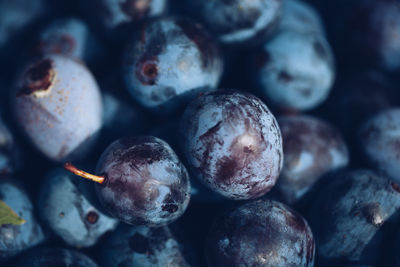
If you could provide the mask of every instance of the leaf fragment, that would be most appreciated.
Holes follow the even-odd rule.
[[[26,223],[26,221],[20,217],[12,210],[12,208],[7,205],[4,201],[0,200],[0,226],[7,224],[16,225],[21,225],[25,223]]]

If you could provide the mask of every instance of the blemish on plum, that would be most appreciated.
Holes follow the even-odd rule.
[[[36,92],[40,91],[44,91],[48,90],[51,86],[54,79],[55,74],[53,68],[51,59],[46,59],[40,61],[29,68],[26,73],[26,78],[23,86],[16,96],[26,95],[30,95]]]
[[[165,211],[169,212],[170,213],[174,213],[178,210],[178,206],[174,204],[165,204],[167,205],[162,205],[162,210]]]
[[[91,224],[95,224],[98,220],[99,216],[97,212],[93,211],[89,211],[91,212],[87,213],[86,218],[87,222],[89,222]]]
[[[396,183],[391,183],[392,188],[396,191],[400,193],[400,186]]]

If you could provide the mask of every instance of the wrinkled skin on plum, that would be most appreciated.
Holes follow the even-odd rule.
[[[340,133],[332,126],[326,122],[314,117],[303,115],[295,116],[283,116],[278,118],[278,122],[281,130],[283,140],[284,164],[277,186],[284,198],[289,203],[293,203],[305,194],[317,180],[329,172],[345,167],[349,162],[349,153],[346,145]]]
[[[5,224],[0,226],[0,261],[4,260],[40,243],[45,239],[42,229],[35,217],[33,211],[33,205],[25,192],[15,181],[7,179],[2,179],[0,182],[0,200],[5,202],[17,215],[25,221],[25,223],[18,225]]]
[[[96,173],[105,176],[105,183],[96,185],[96,191],[102,205],[111,215],[128,224],[136,225],[161,226],[176,220],[186,210],[190,196],[190,185],[188,173],[176,155],[166,142],[154,137],[132,137],[120,139],[111,144],[103,153],[98,163]]]
[[[312,204],[309,221],[317,241],[318,249],[317,251],[320,256],[326,259],[341,259],[353,262],[371,264],[375,264],[378,260],[381,254],[380,249],[382,245],[383,235],[382,227],[390,221],[398,220],[398,213],[400,209],[400,186],[387,178],[368,170],[354,170],[350,171],[344,171],[331,177],[329,183],[319,191],[319,194]]]
[[[25,70],[15,84],[15,89],[12,94],[12,106],[17,121],[23,132],[35,147],[52,161],[61,161],[78,159],[84,157],[94,140],[102,124],[102,106],[101,95],[97,84],[92,75],[84,65],[66,57],[55,55],[49,55],[27,66]]]
[[[315,248],[314,239],[311,230],[303,217],[287,206],[279,202],[267,200],[257,200],[240,206],[224,216],[222,216],[215,221],[208,235],[206,243],[206,255],[209,266],[290,266],[314,266],[314,260]]]
[[[270,190],[276,182],[283,164],[282,140],[279,128],[274,116],[262,101],[250,94],[226,90],[221,90],[198,97],[185,110],[181,123],[181,131],[183,138],[183,151],[194,175],[208,187],[226,197],[233,199],[248,199],[260,197]]]
[[[400,183],[400,108],[392,108],[391,109],[387,109],[377,114],[365,122],[359,133],[360,146],[371,165],[398,183]]]
[[[55,234],[59,236],[68,244],[75,247],[86,247],[94,245],[102,235],[109,231],[112,231],[119,224],[117,220],[106,215],[100,211],[90,203],[90,199],[85,196],[85,192],[82,183],[86,182],[61,169],[55,169],[49,173],[46,179],[43,183],[40,190],[38,206],[42,220],[46,223]]]
[[[121,224],[117,229],[104,243],[100,251],[100,257],[104,266],[129,266],[134,267],[157,266],[178,266],[180,267],[189,266],[184,257],[181,246],[167,227],[151,228],[143,226],[133,227],[127,225]]]
[[[187,12],[189,12],[207,27],[222,43],[232,45],[246,45],[259,42],[272,33],[275,29],[279,21],[282,11],[282,0],[218,0],[214,1],[192,0],[186,0]]]
[[[147,108],[157,108],[170,109],[182,102],[186,102],[201,92],[216,89],[223,70],[223,64],[221,55],[217,45],[201,25],[185,18],[175,17],[168,17],[154,20],[143,25],[128,45],[123,55],[123,71],[126,87],[136,101]]]
[[[98,266],[94,261],[84,254],[80,252],[72,250],[60,248],[38,248],[30,251],[26,253],[18,259],[14,266],[17,267],[31,266],[34,267],[56,267],[60,266],[77,267],[96,267]]]
[[[304,33],[286,29],[278,33],[253,55],[252,67],[254,70],[254,79],[257,84],[261,94],[278,107],[287,109],[300,110],[308,110],[316,107],[326,100],[334,81],[335,75],[335,69],[332,51],[327,41],[322,35],[309,33]]]

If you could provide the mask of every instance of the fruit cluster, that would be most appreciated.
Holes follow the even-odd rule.
[[[395,0],[355,0],[351,1],[293,0],[0,0],[0,266],[136,267],[149,266],[199,267],[242,266],[304,267],[321,266],[377,266],[400,267],[400,92],[396,87],[400,85],[400,4]]]

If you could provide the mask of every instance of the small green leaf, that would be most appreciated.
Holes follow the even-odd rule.
[[[16,225],[20,225],[25,223],[26,221],[18,216],[5,202],[0,200],[0,226],[7,224]]]

